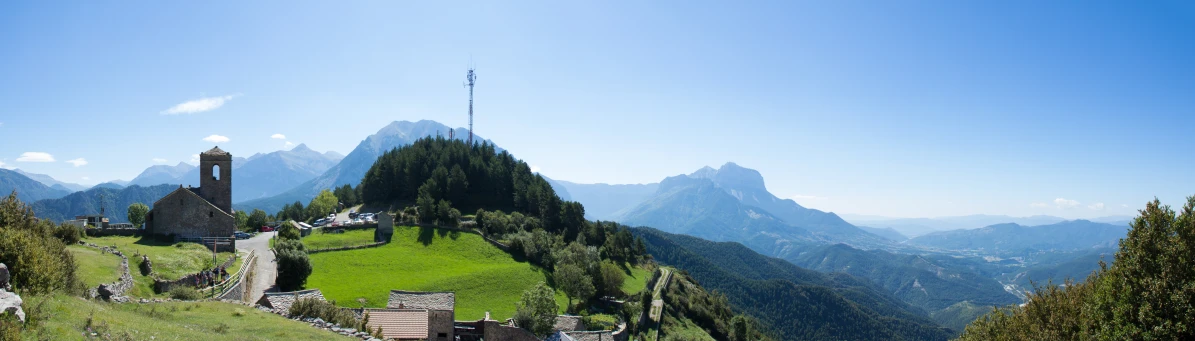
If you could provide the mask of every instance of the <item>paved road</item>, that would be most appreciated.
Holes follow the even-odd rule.
[[[250,303],[254,302],[263,295],[264,292],[273,292],[278,290],[274,285],[277,274],[275,258],[274,254],[269,248],[269,239],[273,237],[275,233],[271,232],[259,234],[251,239],[238,241],[237,244],[238,248],[247,251],[252,250],[256,250],[257,257],[250,294],[247,299]]]

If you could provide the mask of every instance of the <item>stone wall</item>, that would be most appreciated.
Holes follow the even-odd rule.
[[[428,310],[428,329],[429,333],[428,338],[429,341],[449,341],[454,340],[454,312],[451,310]]]
[[[377,242],[373,243],[357,245],[331,248],[317,249],[308,250],[307,253],[312,254],[324,252],[349,250],[369,248],[381,246],[386,244],[389,242]]]
[[[241,268],[236,275],[236,282],[224,293],[217,298],[227,300],[246,301],[251,300],[249,291],[251,290],[254,266],[257,261],[257,257],[252,251],[243,263]]]
[[[171,235],[177,238],[208,237],[231,237],[235,231],[235,218],[202,198],[191,189],[180,188],[155,203],[153,208],[147,217],[146,232],[165,236]]]
[[[185,286],[200,289],[195,286],[196,279],[199,275],[198,273],[188,275],[176,280],[164,280],[156,278],[154,280],[154,291],[159,294],[168,292],[173,288],[177,286]],[[236,259],[236,255],[233,255],[220,266],[227,268],[232,265]]]
[[[110,228],[104,229],[90,228],[85,230],[86,235],[89,237],[118,236],[141,236],[145,230],[133,228],[128,229],[120,228]]]
[[[88,293],[91,298],[101,298],[107,300],[118,301],[122,302],[128,300],[124,296],[126,292],[133,287],[133,278],[129,271],[128,259],[121,251],[108,247],[97,247],[106,253],[111,253],[121,258],[121,263],[119,266],[118,271],[121,275],[119,279],[112,283],[101,284],[94,288],[89,289]],[[94,244],[84,244],[92,247],[96,247]]]
[[[515,327],[510,327],[501,325],[496,321],[484,321],[484,339],[487,340],[524,341],[541,341],[535,335],[523,329]]]

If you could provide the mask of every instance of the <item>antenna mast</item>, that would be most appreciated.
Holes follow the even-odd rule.
[[[469,89],[469,131],[468,144],[472,147],[473,129],[473,90],[477,77],[475,73],[474,68],[470,66],[467,72],[467,81],[466,85]]]

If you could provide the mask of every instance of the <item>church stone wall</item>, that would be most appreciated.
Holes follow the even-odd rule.
[[[188,190],[182,189],[171,193],[155,204],[151,214],[152,222],[147,223],[147,230],[154,234],[163,235],[172,235],[178,238],[199,237],[229,237],[235,232],[235,218],[212,205],[202,198]]]

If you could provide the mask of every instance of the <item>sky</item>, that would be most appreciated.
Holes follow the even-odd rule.
[[[286,2],[282,1],[142,2],[3,2],[0,10],[0,165],[88,185],[115,179],[130,180],[150,165],[186,162],[214,145],[240,156],[291,148],[297,144],[347,154],[362,140],[391,121],[429,119],[460,127],[467,126],[467,91],[462,86],[468,65],[477,67],[475,130],[553,178],[583,183],[647,183],[731,161],[761,171],[771,192],[815,209],[906,218],[975,214],[1054,215],[1073,219],[1132,214],[1155,197],[1176,207],[1195,192],[1193,133],[1195,111],[1195,4],[1177,1],[926,1],[747,1]]]

